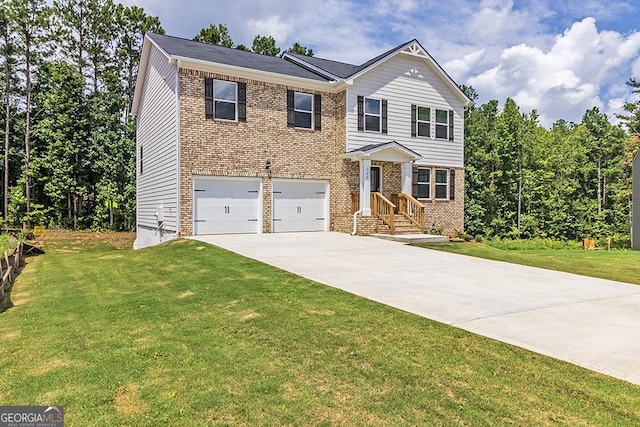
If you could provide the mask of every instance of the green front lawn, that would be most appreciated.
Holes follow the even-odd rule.
[[[511,249],[494,247],[482,243],[470,242],[457,242],[453,243],[435,245],[421,244],[415,245],[431,249],[494,260],[554,270],[636,284],[640,284],[640,251],[618,250],[584,250],[579,248],[567,249]]]
[[[67,426],[110,425],[152,426],[251,425],[631,425],[640,423],[640,387],[375,303],[196,241],[180,240],[138,252],[128,249],[131,242],[62,235],[46,242],[47,255],[29,258],[11,293],[12,307],[0,313],[0,405],[64,405]]]

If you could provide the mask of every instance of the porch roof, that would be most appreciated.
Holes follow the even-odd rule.
[[[367,145],[350,151],[343,154],[342,157],[356,161],[366,158],[366,159],[382,161],[388,161],[398,163],[402,163],[414,161],[423,157],[416,152],[395,141],[391,141],[383,143]]]

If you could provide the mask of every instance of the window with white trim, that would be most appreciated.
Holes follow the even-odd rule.
[[[305,93],[294,92],[294,105],[295,123],[295,127],[299,128],[312,129],[313,109],[313,95]]]
[[[436,138],[443,139],[449,139],[449,114],[448,110],[442,110],[436,109]]]
[[[427,107],[417,106],[417,136],[427,137],[431,137],[431,108]]]
[[[446,169],[435,169],[435,200],[444,200],[448,199],[448,192],[449,184],[448,186],[449,171]]]
[[[368,131],[381,132],[381,99],[368,98],[364,97],[364,130]]]
[[[237,84],[233,82],[214,80],[214,92],[213,96],[214,104],[214,118],[216,119],[236,121],[237,103]]]
[[[430,199],[431,197],[430,193],[431,185],[431,168],[418,168],[417,179],[417,199]]]

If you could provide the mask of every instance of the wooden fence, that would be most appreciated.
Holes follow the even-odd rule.
[[[0,303],[4,300],[6,292],[10,290],[13,284],[14,280],[23,264],[23,244],[19,243],[17,248],[12,252],[9,250],[4,251],[0,260],[0,266],[2,277],[2,283],[0,287]]]

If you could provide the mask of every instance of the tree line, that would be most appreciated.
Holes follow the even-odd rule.
[[[144,32],[165,33],[158,18],[147,15],[141,7],[117,5],[111,0],[55,0],[50,7],[42,0],[0,0],[0,92],[3,102],[0,131],[3,135],[1,212],[4,226],[39,224],[57,228],[130,230],[135,228],[135,118],[128,114],[134,94]],[[523,113],[511,98],[501,107],[496,100],[469,109],[466,113],[465,132],[466,195],[465,230],[470,236],[575,239],[587,236],[628,236],[631,193],[631,160],[640,143],[640,102],[625,105],[627,114],[620,117],[624,127],[615,125],[596,108],[586,111],[580,124],[558,120],[549,130],[538,124],[536,112]],[[224,24],[212,24],[195,35],[193,40],[273,56],[282,54],[273,37],[256,35],[250,48],[234,42]],[[285,51],[312,56],[313,50],[296,43]],[[634,94],[640,94],[640,84],[632,79],[628,83]],[[462,87],[473,100],[478,98],[472,87]]]
[[[507,99],[501,109],[496,99],[468,109],[465,120],[465,231],[471,236],[510,238],[530,238],[537,237],[567,240],[579,240],[586,237],[611,238],[620,246],[628,246],[630,226],[631,198],[631,166],[633,157],[640,147],[640,101],[624,105],[626,114],[619,115],[620,125],[615,125],[596,107],[585,112],[580,123],[557,120],[548,130],[539,124],[536,111],[522,112],[513,99]],[[633,93],[640,94],[640,83],[631,78],[627,84]],[[469,97],[478,99],[472,87],[462,87]]]
[[[2,225],[9,227],[38,224],[57,228],[130,230],[135,228],[135,118],[128,115],[134,93],[144,34],[148,31],[164,34],[160,21],[137,6],[127,7],[109,0],[56,0],[49,6],[42,0],[0,0],[0,71],[3,112],[0,120],[4,146],[2,153]],[[234,44],[225,25],[211,25],[195,36],[193,40],[276,56],[282,52],[272,37],[256,35],[251,48]],[[296,43],[288,51],[313,56],[313,51]]]

